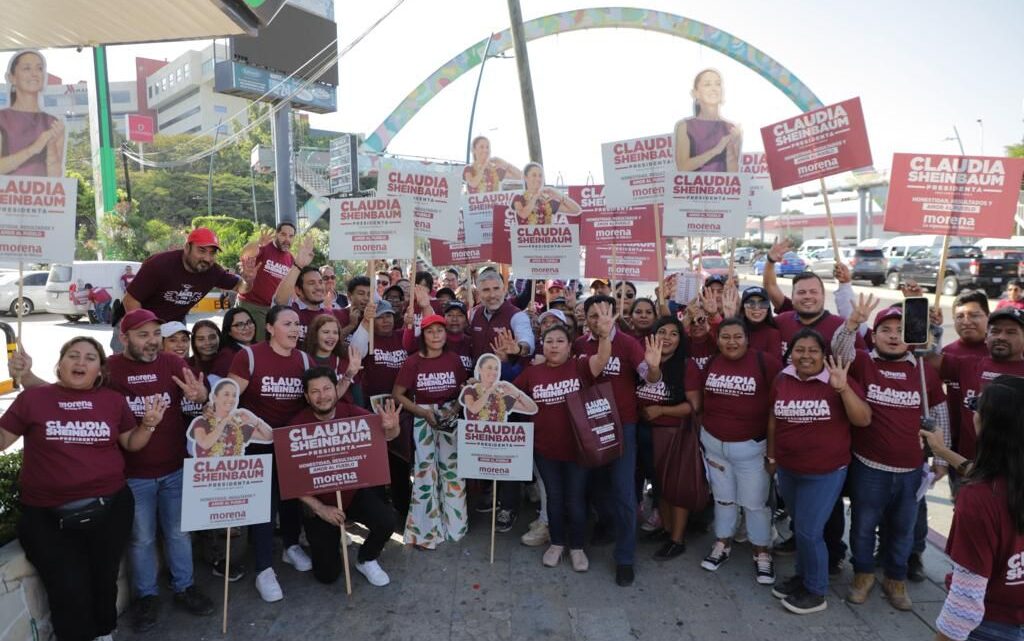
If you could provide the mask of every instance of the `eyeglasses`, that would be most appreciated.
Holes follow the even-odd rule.
[[[230,327],[233,329],[242,329],[255,326],[254,321],[250,320],[232,323]]]
[[[972,312],[974,313],[958,314],[954,317],[956,322],[963,322],[969,320],[976,321],[987,317],[983,312]]]
[[[770,301],[761,301],[749,300],[744,303],[744,307],[748,309],[770,309]]]
[[[980,396],[974,395],[976,396],[971,396],[964,399],[964,406],[969,410],[973,412],[977,411]]]
[[[337,276],[333,275],[325,275],[321,278],[326,281],[328,280],[335,281]]]

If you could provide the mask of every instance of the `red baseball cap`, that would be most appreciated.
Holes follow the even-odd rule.
[[[422,318],[420,326],[421,326],[421,330],[424,330],[432,325],[439,324],[443,326],[445,325],[445,321],[443,317],[439,315],[435,314],[431,314]]]
[[[200,227],[193,230],[187,237],[187,243],[200,247],[213,246],[220,250],[219,239],[213,231],[205,227]]]
[[[873,326],[873,330],[877,331],[878,327],[884,322],[891,319],[898,319],[902,320],[903,315],[901,307],[889,307],[882,310],[876,315]]]
[[[140,308],[127,313],[122,319],[120,323],[120,330],[123,334],[130,330],[135,329],[151,321],[161,325],[165,322],[160,319],[150,310]]]
[[[562,289],[566,289],[566,282],[562,280],[549,280],[547,284],[547,289],[558,288]]]

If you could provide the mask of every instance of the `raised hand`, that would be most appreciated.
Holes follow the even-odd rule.
[[[243,281],[250,284],[253,283],[262,264],[263,263],[257,263],[255,256],[241,256],[239,263],[240,275]]]
[[[366,305],[361,315],[357,310],[353,309],[352,311],[357,318],[357,323],[361,321],[369,321],[363,323],[367,328],[367,332],[369,329],[369,325],[376,317],[376,313],[377,303],[371,299]],[[352,322],[353,318],[350,318],[350,322]]]
[[[850,269],[846,264],[841,262],[837,258],[837,260],[833,269],[833,275],[837,282],[837,283],[842,284],[850,283],[852,281],[852,277]]]
[[[361,356],[359,350],[353,345],[349,343],[348,350],[348,365],[345,374],[349,379],[353,379],[363,368],[361,364]]]
[[[740,297],[738,289],[734,283],[730,283],[723,291],[722,308],[723,317],[728,318],[735,317],[739,314],[740,308]]]
[[[661,364],[663,349],[663,341],[661,337],[657,335],[649,335],[645,341],[645,352],[644,359],[649,367],[656,367]]]
[[[712,292],[706,290],[706,288],[702,288],[698,294],[698,298],[701,306],[709,317],[714,316],[718,311],[718,304],[716,298]]]
[[[615,315],[611,307],[608,303],[597,303],[598,313],[598,317],[596,331],[597,338],[610,338],[611,333],[615,323]]]
[[[17,350],[12,353],[8,362],[8,368],[10,376],[14,379],[20,380],[26,375],[31,373],[32,363],[32,358],[24,349],[19,341]]]
[[[866,299],[862,292],[859,294],[857,303],[855,304],[848,320],[859,325],[867,321],[873,311],[877,308],[881,301],[880,299],[877,299],[870,293]]]
[[[144,399],[144,410],[140,425],[146,429],[152,430],[162,421],[164,414],[169,405],[162,395],[152,395]]]
[[[188,367],[182,369],[182,376],[180,379],[172,374],[172,379],[179,387],[188,400],[194,402],[203,402],[207,400],[208,394],[203,382],[203,374],[200,372],[197,377]]]
[[[313,238],[308,235],[304,235],[299,243],[294,261],[296,266],[301,269],[310,265],[314,258],[314,247]]]
[[[909,279],[900,284],[900,288],[905,298],[912,297],[920,297],[924,296],[924,290],[917,282],[912,279]]]
[[[780,262],[783,258],[784,254],[792,250],[791,242],[786,238],[781,240],[777,240],[767,252],[767,256],[774,262]]]
[[[400,430],[400,419],[401,407],[392,399],[387,399],[380,414],[382,418],[382,426],[387,440],[391,440],[399,434]]]
[[[842,358],[830,356],[826,358],[826,366],[829,372],[829,382],[831,386],[837,393],[841,393],[847,389],[847,383],[848,379],[847,374],[852,360],[844,364]]]
[[[428,288],[422,285],[414,285],[414,297],[417,307],[422,310],[425,310],[431,307],[430,294]]]

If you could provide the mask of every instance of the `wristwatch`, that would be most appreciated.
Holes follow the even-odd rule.
[[[772,258],[770,254],[766,254],[766,260],[768,263],[775,264],[777,261]]]

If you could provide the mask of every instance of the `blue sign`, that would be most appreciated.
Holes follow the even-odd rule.
[[[283,74],[230,61],[222,61],[215,64],[215,91],[254,100],[262,99],[268,102],[274,102],[287,98],[292,94],[291,103],[301,109],[317,113],[328,113],[337,111],[336,87],[327,84],[313,83],[300,90],[305,81],[296,77],[288,78]]]

